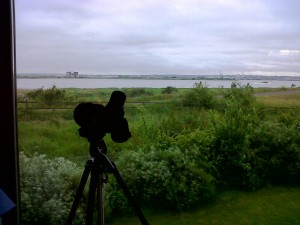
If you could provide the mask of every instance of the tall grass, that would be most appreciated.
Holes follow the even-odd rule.
[[[88,146],[86,141],[78,135],[77,129],[78,129],[77,125],[71,120],[55,119],[57,120],[41,121],[25,121],[19,123],[19,141],[20,151],[26,152],[27,154],[32,155],[36,152],[41,154],[45,154],[52,158],[55,157],[64,157],[69,159],[73,161],[77,161],[81,158],[88,158]]]
[[[300,107],[300,93],[295,93],[285,94],[284,92],[281,94],[265,96],[261,96],[257,97],[258,102],[269,107]]]
[[[125,106],[125,115],[128,120],[133,137],[128,142],[121,144],[113,143],[110,139],[108,134],[105,139],[111,149],[112,154],[128,149],[133,151],[137,144],[145,141],[145,138],[155,132],[152,128],[173,130],[175,132],[185,129],[190,129],[197,128],[204,129],[210,126],[207,112],[182,106],[180,100],[189,89],[178,89],[178,92],[167,94],[162,94],[164,89],[151,89],[135,92],[130,89],[124,89],[124,91],[133,93],[128,97]],[[26,109],[20,102],[18,114],[19,120],[19,138],[20,150],[31,154],[38,152],[49,155],[50,157],[61,156],[71,159],[78,157],[86,157],[88,146],[86,139],[79,137],[77,130],[79,128],[73,120],[73,112],[72,108],[63,110],[52,109],[48,110],[32,109]],[[294,120],[299,112],[298,107],[300,107],[300,94],[291,94],[289,95],[280,95],[260,96],[256,97],[258,104],[262,107],[261,116],[266,117],[274,116],[280,120]],[[75,108],[76,102],[89,101],[105,104],[108,100],[113,89],[75,89],[71,88],[65,90],[69,100],[72,99]],[[224,92],[224,89],[210,89],[214,96],[218,96]],[[254,92],[279,91],[274,89],[254,89]],[[273,107],[295,107],[297,109],[287,110],[274,109]],[[20,90],[19,94],[26,95],[25,91]],[[149,103],[149,101],[157,103]]]

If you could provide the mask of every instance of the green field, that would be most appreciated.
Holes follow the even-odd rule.
[[[156,89],[123,89],[127,96],[125,107],[125,116],[128,120],[132,137],[126,142],[120,144],[112,141],[109,134],[104,137],[108,147],[108,156],[115,161],[126,182],[140,200],[150,224],[176,224],[300,224],[300,190],[299,186],[300,168],[300,96],[299,89],[252,89],[248,87],[237,87],[230,89],[210,89],[200,86],[193,89],[178,89],[174,88]],[[80,102],[84,101],[105,104],[109,99],[112,89],[67,89],[61,90],[54,88],[50,90],[18,90],[18,112],[19,150],[34,161],[37,155],[45,155],[51,161],[45,161],[45,165],[59,156],[74,163],[77,172],[64,172],[68,168],[62,168],[63,174],[68,173],[73,176],[67,185],[73,192],[76,188],[85,162],[88,158],[89,142],[84,138],[80,137],[77,131],[79,127],[73,120],[73,109]],[[108,201],[107,224],[139,224],[138,219],[127,210],[126,201],[115,188],[113,179],[110,179],[111,184],[107,191],[110,201]],[[48,170],[42,164],[26,169],[35,174],[34,170]],[[54,167],[48,174],[53,174],[58,167],[54,163]],[[30,214],[25,213],[24,225],[28,220]],[[35,176],[24,171],[24,177]],[[64,217],[56,217],[52,220],[57,222]],[[160,203],[160,200],[167,196],[166,200]],[[28,205],[27,197],[23,207]],[[61,179],[63,175],[58,175],[57,179]],[[23,190],[32,190],[26,186]],[[23,194],[29,196],[30,191]],[[68,211],[68,205],[64,210]],[[45,211],[49,209],[48,204]]]
[[[255,192],[251,192],[229,191],[220,193],[214,202],[204,207],[187,212],[170,212],[166,213],[154,212],[146,214],[149,224],[172,225],[225,225],[252,225],[256,224],[263,225],[295,225],[300,223],[300,188],[269,187]],[[136,225],[141,224],[137,217],[133,216],[129,218],[115,219],[108,224],[118,225],[125,224]]]

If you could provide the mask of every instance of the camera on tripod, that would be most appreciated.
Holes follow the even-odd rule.
[[[105,144],[103,140],[102,140],[106,133],[110,133],[111,138],[114,142],[121,143],[127,141],[131,136],[127,120],[124,117],[124,111],[123,107],[126,100],[126,95],[121,91],[114,91],[111,95],[110,99],[106,106],[100,104],[96,104],[89,102],[84,102],[77,105],[74,111],[74,120],[80,127],[79,131],[79,135],[88,139],[91,143],[95,142],[96,143],[103,142],[104,146]]]
[[[86,163],[84,171],[82,176],[68,217],[65,225],[72,225],[81,198],[83,194],[84,188],[90,174],[91,177],[86,215],[86,221],[85,225],[92,225],[95,199],[95,195],[97,191],[98,205],[98,218],[99,224],[104,225],[103,189],[103,183],[107,183],[107,178],[103,179],[105,173],[112,173],[123,190],[125,195],[132,206],[143,225],[150,225],[147,221],[122,178],[115,164],[106,156],[107,148],[103,138],[109,132],[113,141],[120,143],[127,141],[131,136],[129,129],[127,120],[124,117],[124,104],[126,100],[126,94],[120,91],[114,91],[111,95],[110,99],[106,106],[99,104],[95,104],[88,102],[80,103],[74,110],[74,121],[80,126],[79,135],[85,138],[87,138],[90,143],[90,152],[91,158]]]

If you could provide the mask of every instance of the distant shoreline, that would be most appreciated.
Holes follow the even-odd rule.
[[[300,76],[277,76],[255,75],[222,75],[224,76],[216,75],[80,75],[77,77],[68,77],[65,75],[52,75],[30,74],[18,74],[16,79],[73,79],[77,79],[75,80],[82,79],[127,79],[150,80],[229,80],[233,81],[246,80],[269,80],[269,81],[273,80],[296,81],[300,81]]]
[[[23,89],[46,88],[50,88],[54,85],[59,88],[164,88],[170,86],[178,88],[192,88],[195,84],[200,82],[204,83],[206,87],[212,88],[216,88],[220,87],[225,88],[230,88],[233,82],[236,82],[242,85],[249,85],[254,88],[261,87],[267,87],[271,88],[282,87],[288,88],[289,87],[300,87],[300,80],[276,79],[261,79],[251,80],[239,79],[241,80],[233,79],[196,79],[163,79],[151,78],[153,79],[140,78],[136,79],[132,78],[99,78],[64,78],[66,77],[58,78],[54,77],[47,78],[43,78],[38,77],[34,78],[17,78],[17,87]]]

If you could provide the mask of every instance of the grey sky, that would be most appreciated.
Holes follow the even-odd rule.
[[[15,0],[16,8],[17,50],[17,72],[22,73],[28,72],[63,73],[70,71],[76,71],[80,73],[99,74],[194,74],[217,73],[220,69],[224,73],[255,73],[270,72],[270,74],[300,74],[300,0],[294,0],[121,0]]]

